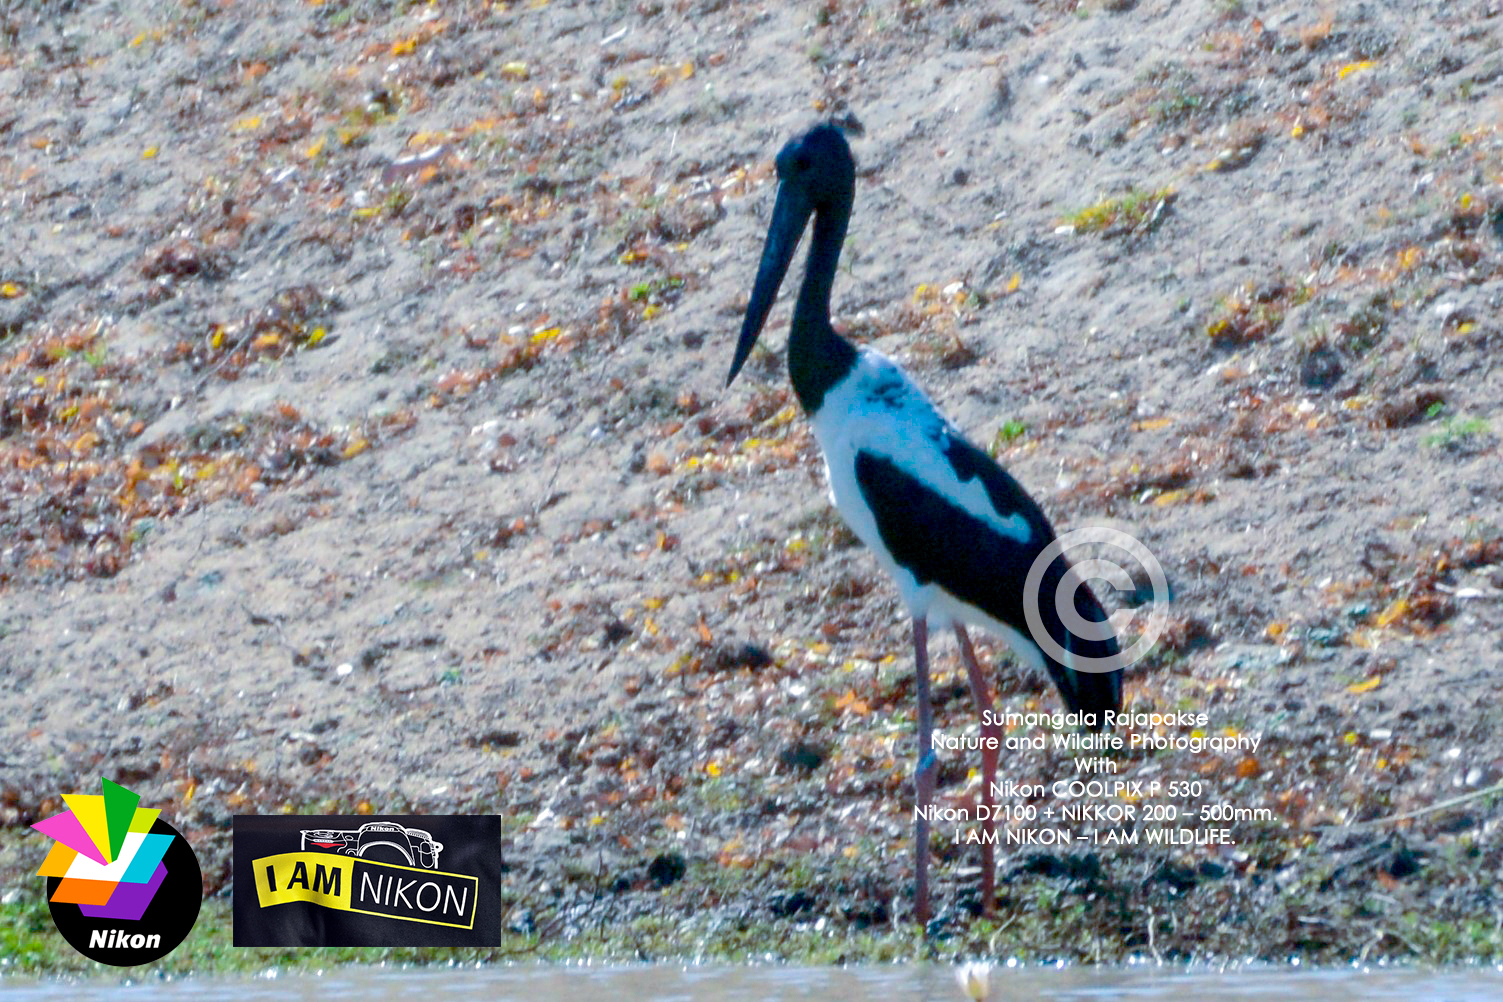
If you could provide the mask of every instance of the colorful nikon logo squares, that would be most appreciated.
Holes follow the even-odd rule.
[[[37,874],[47,878],[48,907],[60,932],[77,951],[94,960],[121,968],[154,962],[174,950],[195,924],[202,898],[202,875],[192,848],[174,828],[159,818],[159,810],[139,807],[139,795],[102,777],[102,795],[63,794],[68,810],[31,826],[56,841]]]
[[[235,816],[233,834],[234,946],[494,946],[500,944],[500,819],[493,816],[291,816]]]

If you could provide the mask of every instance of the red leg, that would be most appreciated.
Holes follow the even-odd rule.
[[[963,626],[956,622],[955,631],[963,662],[966,668],[978,718],[981,722],[981,734],[987,745],[982,753],[982,793],[979,803],[992,805],[1002,733],[1000,726],[988,717],[988,711],[993,710],[992,698],[985,678],[979,666],[970,640]],[[994,915],[995,883],[995,849],[992,840],[995,830],[995,820],[989,815],[983,823],[981,897],[982,915],[989,918]]]
[[[921,926],[926,925],[931,917],[928,882],[929,842],[930,825],[923,811],[932,801],[938,764],[932,748],[933,722],[927,649],[927,620],[917,617],[913,622],[918,718],[918,760],[915,771],[915,917]]]

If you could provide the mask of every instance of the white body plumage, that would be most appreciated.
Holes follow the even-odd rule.
[[[1039,671],[1045,665],[1039,647],[1016,629],[953,595],[937,582],[921,582],[911,570],[898,562],[879,530],[877,519],[857,480],[857,454],[862,453],[883,458],[923,484],[925,488],[979,520],[991,530],[1023,547],[1037,548],[1040,544],[1028,519],[1018,512],[999,512],[980,479],[962,480],[946,454],[947,440],[964,438],[895,362],[873,349],[861,348],[853,371],[829,390],[820,408],[811,417],[814,433],[825,460],[832,501],[857,537],[870,549],[897,584],[909,614],[942,629],[956,622],[978,625],[1005,638],[1020,658]]]

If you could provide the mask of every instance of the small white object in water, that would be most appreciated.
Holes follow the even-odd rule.
[[[974,1000],[983,1000],[988,996],[990,964],[978,961],[965,964],[956,969],[956,979],[967,998]]]

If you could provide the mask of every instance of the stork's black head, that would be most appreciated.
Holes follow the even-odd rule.
[[[843,131],[834,125],[821,124],[802,136],[789,141],[777,155],[775,163],[782,191],[788,189],[799,189],[813,210],[836,208],[850,201],[854,191],[855,162]]]
[[[775,159],[779,187],[765,248],[726,385],[734,381],[756,341],[811,215],[828,213],[841,221],[840,238],[844,235],[844,221],[848,218],[854,194],[855,162],[842,129],[832,124],[822,124],[786,144]]]

